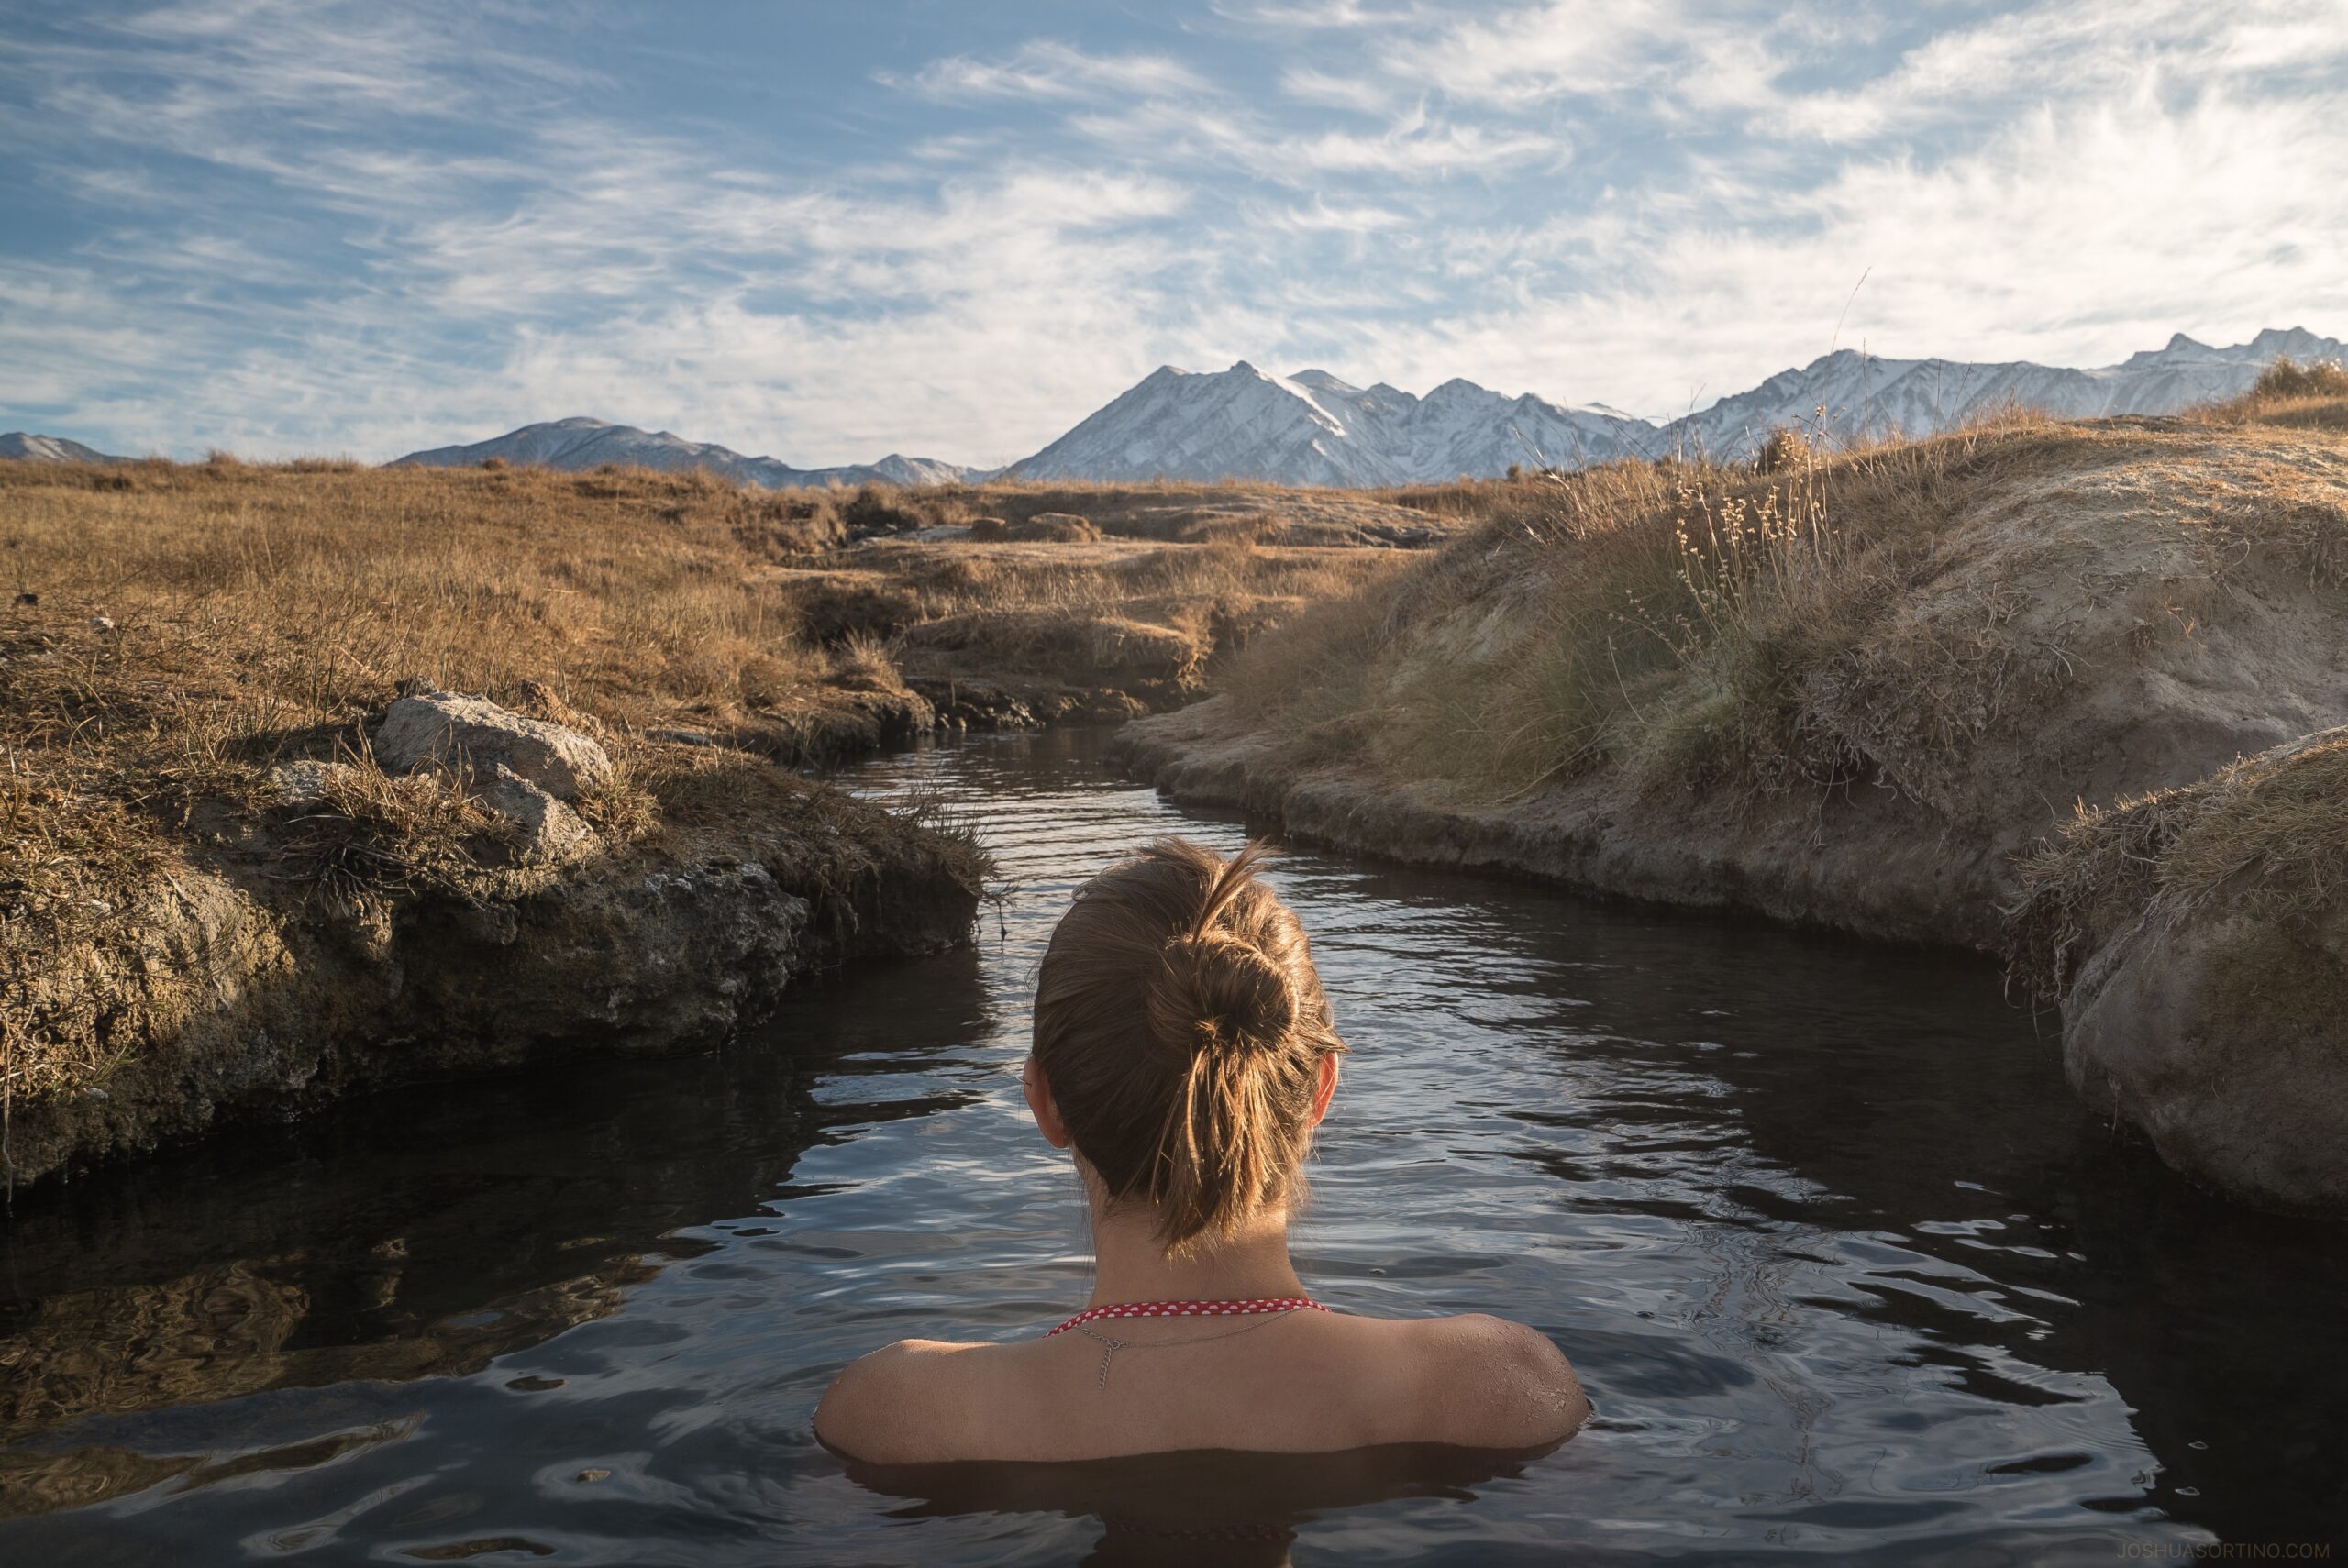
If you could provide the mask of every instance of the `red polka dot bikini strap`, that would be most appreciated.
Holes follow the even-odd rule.
[[[1211,1301],[1160,1301],[1110,1304],[1088,1309],[1047,1331],[1044,1337],[1051,1337],[1099,1320],[1124,1318],[1168,1318],[1227,1316],[1288,1312],[1304,1309],[1329,1311],[1324,1305],[1307,1297],[1290,1297]]]

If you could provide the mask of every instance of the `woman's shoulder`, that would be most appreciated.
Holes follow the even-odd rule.
[[[849,1364],[835,1380],[818,1405],[813,1422],[818,1438],[836,1452],[871,1463],[914,1463],[958,1451],[969,1435],[959,1430],[969,1423],[973,1384],[985,1376],[1006,1347],[986,1343],[907,1339],[880,1348]]]
[[[1349,1447],[1394,1442],[1431,1442],[1485,1449],[1526,1450],[1548,1447],[1574,1434],[1589,1411],[1571,1365],[1546,1336],[1525,1325],[1481,1313],[1434,1319],[1333,1318],[1314,1348],[1262,1372],[1235,1401],[1268,1397],[1292,1401],[1312,1431]],[[871,1353],[844,1368],[817,1407],[815,1434],[830,1448],[854,1459],[879,1464],[914,1463],[1014,1450],[1049,1353],[1045,1341],[1007,1344],[904,1340]],[[1312,1446],[1276,1441],[1274,1447]]]
[[[1527,1325],[1488,1314],[1471,1313],[1434,1319],[1385,1320],[1385,1332],[1406,1343],[1411,1398],[1406,1419],[1417,1440],[1487,1448],[1535,1448],[1560,1441],[1579,1429],[1590,1408],[1569,1362],[1546,1335]]]

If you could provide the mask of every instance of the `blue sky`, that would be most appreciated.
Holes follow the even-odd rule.
[[[2267,326],[2348,331],[2348,0],[2084,0],[2031,6],[1936,0],[1878,6],[1369,0],[694,0],[694,4],[375,3],[0,4],[0,426],[66,435],[111,450],[382,457],[581,412],[815,466],[905,452],[990,465],[1028,453],[1157,365],[1317,368],[1421,391],[1450,377],[1667,417],[1844,344],[1884,353],[2107,364],[2177,332],[2233,343]]]

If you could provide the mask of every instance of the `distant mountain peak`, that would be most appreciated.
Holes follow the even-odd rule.
[[[2175,414],[2201,403],[2234,397],[2248,390],[2278,352],[2319,359],[2342,353],[2341,343],[2297,329],[2263,331],[2248,343],[2216,348],[2178,332],[2161,349],[2138,351],[2118,365],[2077,370],[2023,361],[1985,362],[1890,359],[1844,349],[1775,377],[1665,427],[1673,444],[1724,459],[1745,456],[1776,427],[1811,425],[1823,407],[1825,434],[1832,440],[1900,432],[1917,436],[1949,427],[1984,410],[2016,404],[2066,417]]]
[[[394,460],[393,466],[474,466],[493,458],[515,464],[576,471],[612,463],[666,470],[706,469],[736,482],[769,488],[817,487],[880,482],[909,486],[959,481],[980,476],[980,471],[958,465],[893,454],[875,464],[813,469],[800,469],[770,457],[747,457],[719,445],[692,442],[670,431],[648,432],[581,414],[522,427],[485,441],[414,452]]]
[[[1654,426],[1611,411],[1567,411],[1532,395],[1512,400],[1459,379],[1421,399],[1382,381],[1365,391],[1315,368],[1276,377],[1242,359],[1222,373],[1177,381],[1152,375],[1105,405],[1055,442],[1006,471],[1018,478],[1140,480],[1161,477],[1208,482],[1229,478],[1327,486],[1368,486],[1448,480],[1464,472],[1498,472],[1512,463],[1541,461],[1544,451],[1605,458],[1647,451]]]
[[[0,459],[111,464],[131,461],[128,458],[104,453],[81,443],[67,438],[20,431],[0,434]]]

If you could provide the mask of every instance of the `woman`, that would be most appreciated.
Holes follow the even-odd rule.
[[[1067,1461],[1207,1448],[1307,1453],[1404,1442],[1526,1450],[1556,1443],[1576,1430],[1589,1410],[1566,1358],[1538,1331],[1484,1315],[1403,1320],[1342,1315],[1311,1300],[1289,1261],[1286,1222],[1304,1193],[1300,1165],[1337,1087],[1340,1041],[1299,922],[1255,876],[1262,853],[1254,847],[1227,861],[1195,843],[1164,839],[1089,881],[1056,929],[1041,967],[1024,1091],[1042,1136],[1073,1154],[1090,1201],[1098,1265],[1088,1308],[1039,1337],[1010,1344],[903,1341],[852,1363],[827,1392],[814,1417],[819,1437],[844,1454],[880,1464],[974,1460]]]

